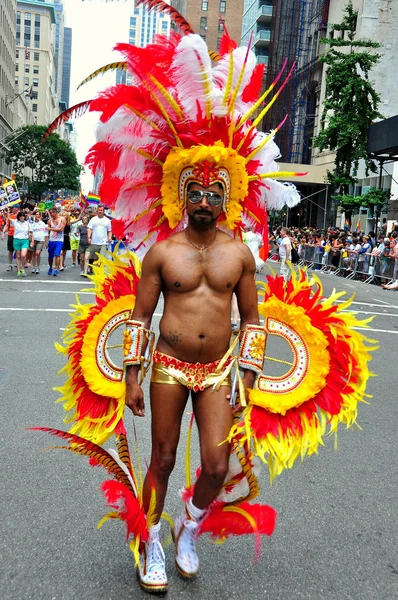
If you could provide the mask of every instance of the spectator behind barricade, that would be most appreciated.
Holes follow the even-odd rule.
[[[371,249],[371,244],[368,236],[363,236],[363,243],[360,250],[358,252],[358,272],[365,274],[367,274],[369,269],[369,263],[372,247]]]
[[[329,272],[333,272],[337,270],[339,266],[340,262],[341,249],[345,246],[345,236],[341,234],[332,236],[331,250],[332,254],[331,264]]]
[[[391,264],[392,257],[390,257],[390,242],[389,240],[384,242],[384,247],[380,255],[380,262],[381,268],[380,270],[381,276],[384,276],[388,268]]]

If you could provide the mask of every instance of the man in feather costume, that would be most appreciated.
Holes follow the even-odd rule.
[[[255,461],[261,458],[267,465],[272,479],[299,458],[316,452],[328,427],[334,433],[341,421],[349,427],[356,421],[358,401],[364,400],[370,354],[362,334],[351,329],[362,324],[344,310],[350,303],[336,304],[339,294],[325,300],[319,283],[308,280],[303,272],[285,285],[282,278],[270,278],[262,288],[263,300],[257,305],[254,258],[241,239],[246,226],[261,234],[267,246],[267,210],[296,205],[300,199],[295,187],[275,179],[292,173],[278,173],[279,151],[273,139],[284,121],[268,134],[257,127],[287,83],[295,65],[280,84],[286,63],[271,86],[260,95],[264,71],[250,47],[239,47],[224,33],[218,55],[212,52],[177,11],[161,0],[141,0],[148,8],[167,12],[182,32],[158,37],[144,49],[120,43],[116,49],[123,53],[126,61],[110,64],[86,79],[116,67],[131,71],[134,85],[118,85],[89,100],[67,110],[49,127],[48,134],[72,115],[89,110],[101,112],[96,142],[86,161],[101,178],[100,196],[113,213],[113,231],[117,237],[129,236],[138,256],[144,256],[141,276],[137,255],[124,264],[116,255],[95,267],[96,304],[78,305],[65,334],[68,380],[61,390],[66,410],[72,411],[70,432],[41,428],[70,442],[73,451],[90,456],[93,464],[101,464],[118,479],[102,484],[103,493],[114,510],[107,517],[125,520],[142,588],[152,593],[166,592],[168,584],[159,530],[169,476],[174,466],[182,417],[190,394],[199,431],[201,464],[195,486],[187,479],[183,497],[186,506],[172,527],[178,571],[187,578],[197,575],[199,564],[195,544],[197,536],[208,532],[224,541],[230,534],[272,534],[276,512],[269,506],[251,503],[259,494]],[[145,485],[140,487],[128,454],[123,418],[126,404],[138,418],[146,413],[141,381],[151,362],[152,454]],[[281,336],[291,348],[293,360],[286,374],[276,378],[263,373],[267,335]],[[106,347],[110,336],[120,324],[125,325],[123,346],[124,370],[112,363]],[[161,292],[164,297],[164,310],[155,351],[151,320]],[[231,339],[231,297],[235,291],[241,316],[240,331]],[[119,444],[119,456],[98,446],[115,434]]]

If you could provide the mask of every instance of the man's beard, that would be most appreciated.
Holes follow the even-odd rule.
[[[208,227],[217,221],[218,217],[214,217],[213,213],[209,211],[204,211],[200,212],[196,211],[193,213],[188,215],[189,220],[190,220],[197,225],[202,226]]]

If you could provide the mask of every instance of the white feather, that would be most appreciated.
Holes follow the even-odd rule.
[[[182,106],[186,117],[193,120],[198,116],[198,103],[203,114],[205,114],[205,103],[211,101],[211,89],[213,85],[212,77],[211,62],[206,44],[202,38],[196,34],[190,34],[183,37],[176,49],[172,64],[172,68],[171,79],[175,85],[178,99]],[[205,81],[209,85],[206,91]]]

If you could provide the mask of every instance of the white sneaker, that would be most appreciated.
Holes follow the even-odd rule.
[[[137,571],[140,586],[146,591],[150,593],[159,593],[159,594],[167,592],[168,586],[168,582],[165,567],[165,555],[157,533],[144,545],[144,548],[140,555]]]
[[[197,575],[199,568],[199,559],[196,552],[196,545],[198,522],[192,518],[187,509],[185,513],[181,515],[176,519],[172,535],[174,540],[176,552],[176,566],[181,575],[185,578],[191,578]]]

